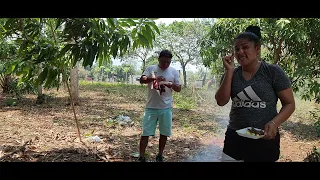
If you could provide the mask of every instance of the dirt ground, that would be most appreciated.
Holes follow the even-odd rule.
[[[17,106],[5,106],[6,97],[2,98],[0,104],[0,161],[61,162],[65,161],[74,162],[92,162],[135,161],[134,153],[138,152],[138,144],[141,131],[141,122],[145,100],[144,87],[125,89],[114,86],[102,87],[82,85],[80,89],[80,105],[75,106],[77,119],[79,120],[82,143],[79,139],[73,112],[71,107],[68,103],[68,95],[65,90],[55,91],[45,91],[46,94],[51,93],[52,97],[48,99],[47,103],[40,105],[36,105],[36,95],[27,95],[18,102]],[[190,156],[195,154],[200,147],[204,146],[212,139],[223,132],[218,123],[216,114],[219,109],[214,103],[202,103],[196,108],[191,110],[173,109],[173,136],[168,139],[164,156],[167,162],[184,161]],[[303,161],[314,146],[320,147],[319,139],[316,135],[311,125],[298,120],[300,116],[294,116],[291,120],[285,123],[281,129],[281,156],[280,161]],[[159,134],[157,130],[155,137],[151,137],[147,149],[149,158],[153,159],[157,154]],[[134,125],[122,125],[109,121],[120,115],[129,116],[133,121]],[[92,142],[87,139],[91,136],[98,136],[103,142]]]

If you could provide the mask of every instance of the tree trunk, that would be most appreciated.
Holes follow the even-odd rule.
[[[182,65],[183,75],[184,85],[185,89],[187,86],[187,81],[186,78],[187,80],[186,73],[186,66],[184,65],[185,66]]]
[[[42,85],[38,85],[38,89],[37,87],[38,92],[38,96],[39,98],[42,94]]]
[[[6,94],[4,93],[9,93],[11,89],[12,78],[11,75],[5,75],[3,79],[2,80],[1,84],[3,89],[3,93]]]
[[[70,74],[71,92],[74,102],[74,105],[79,105],[79,87],[78,70],[78,62],[72,69]]]
[[[126,71],[126,84],[128,84],[128,76]]]
[[[205,72],[202,82],[202,88],[204,86],[206,78],[207,72]]]
[[[37,88],[38,96],[39,99],[42,94],[42,86],[40,83]],[[42,65],[40,64],[38,71],[38,74],[39,76],[42,70]]]
[[[142,72],[144,72],[146,64],[146,62],[147,61],[143,60],[143,67]]]
[[[282,46],[283,38],[281,38],[279,42],[277,48],[274,43],[274,56],[275,56],[274,60],[274,64],[278,64],[279,60],[280,62],[280,57],[282,50],[281,52],[282,48],[281,50]]]

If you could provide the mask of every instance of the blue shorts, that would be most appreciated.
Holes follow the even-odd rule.
[[[161,135],[167,136],[171,136],[172,132],[172,108],[160,109],[156,109],[146,108],[144,114],[143,123],[142,130],[143,128],[142,136],[154,136],[156,130],[157,124],[159,121],[159,130]]]

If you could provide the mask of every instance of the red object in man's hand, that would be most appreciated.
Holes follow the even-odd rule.
[[[153,83],[153,89],[159,89],[159,85],[157,80],[154,80]]]
[[[159,82],[167,80],[163,77],[161,76],[159,77],[157,77],[156,80],[153,81],[153,89],[154,89],[158,90],[160,95],[163,93],[161,92],[165,92],[165,86],[164,84],[160,84]]]

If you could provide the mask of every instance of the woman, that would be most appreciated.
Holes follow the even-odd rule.
[[[235,38],[234,45],[234,54],[222,58],[224,67],[226,71],[223,77],[221,85],[215,95],[218,106],[225,106],[231,97],[232,102],[229,125],[225,134],[225,138],[223,150],[223,159],[226,157],[233,160],[242,161],[263,161],[274,162],[279,159],[280,151],[280,137],[278,127],[291,116],[295,109],[295,103],[290,80],[282,69],[278,65],[270,64],[260,59],[261,45],[261,37],[260,28],[256,26],[249,26],[246,31],[240,34]],[[247,127],[253,127],[265,130],[263,139],[251,139],[240,136],[235,131]],[[277,111],[277,100],[280,99],[282,107],[279,113]],[[234,61],[234,56],[241,66],[235,68]]]

